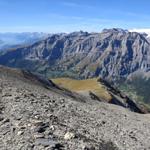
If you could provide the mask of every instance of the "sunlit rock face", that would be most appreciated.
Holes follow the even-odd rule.
[[[28,69],[42,73],[44,73],[48,75],[55,72],[64,74],[67,73],[71,76],[72,73],[78,77],[82,78],[86,78],[91,77],[100,76],[104,78],[114,79],[119,78],[125,78],[129,75],[137,71],[149,72],[150,68],[150,44],[148,38],[143,34],[135,32],[130,32],[126,30],[113,28],[115,29],[105,29],[100,33],[75,32],[68,34],[57,34],[49,36],[46,40],[43,40],[32,45],[20,48],[14,49],[0,55],[0,64],[6,65],[8,66]]]

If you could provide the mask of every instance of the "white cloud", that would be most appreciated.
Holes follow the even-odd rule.
[[[84,5],[80,3],[71,2],[67,1],[65,1],[61,3],[63,5],[68,7],[77,8],[77,7],[80,8],[92,9],[96,7],[89,5]]]
[[[133,32],[145,33],[148,34],[149,38],[150,36],[150,28],[145,28],[147,29],[142,28],[144,29],[132,29],[128,31]]]

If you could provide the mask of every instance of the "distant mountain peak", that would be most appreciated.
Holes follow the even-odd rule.
[[[111,29],[103,29],[102,32],[114,32],[112,33],[116,32],[127,33],[128,31],[129,30],[125,30],[120,28],[113,28]]]
[[[100,76],[104,78],[109,78],[113,80],[122,78],[126,78],[135,71],[142,70],[147,73],[150,69],[150,44],[147,39],[141,34],[136,32],[132,33],[122,29],[115,28],[111,29],[105,29],[100,33],[90,33],[81,31],[68,34],[57,34],[49,36],[47,39],[40,41],[36,43],[31,46],[19,48],[5,53],[0,55],[0,64],[6,65],[8,66],[29,69],[38,72],[43,73],[50,76],[56,75],[62,75],[75,76],[81,78],[87,78],[91,77]]]
[[[30,32],[24,32],[20,33],[0,33],[0,50],[11,48],[17,47],[21,45],[28,45],[33,44],[33,43],[41,40],[46,38],[47,37],[51,35],[49,34],[44,33],[32,32],[34,33]]]

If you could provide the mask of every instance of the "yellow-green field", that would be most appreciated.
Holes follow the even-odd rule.
[[[101,84],[97,82],[97,78],[82,80],[78,80],[67,78],[59,78],[55,79],[52,79],[53,82],[61,87],[68,89],[74,92],[82,93],[86,93],[91,91],[92,92],[99,97],[108,101],[112,98],[111,97],[110,95],[105,88]]]

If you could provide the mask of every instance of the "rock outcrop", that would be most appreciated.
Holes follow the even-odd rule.
[[[107,81],[100,78],[99,80],[98,78],[98,82],[99,82],[104,85],[104,86],[107,90],[108,92],[111,96],[112,97],[109,101],[109,103],[117,105],[128,109],[134,112],[141,113],[149,113],[150,111],[145,105],[145,107],[137,101],[134,100],[130,98],[124,93],[120,91],[117,87],[115,87],[112,85]]]

